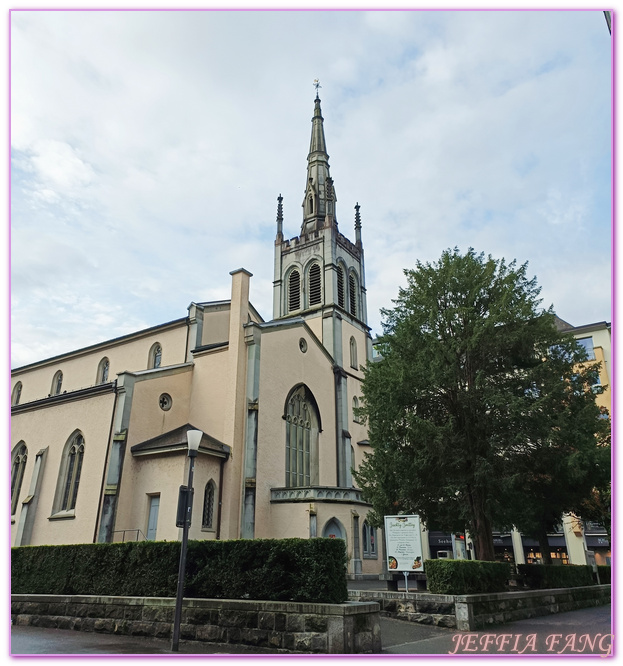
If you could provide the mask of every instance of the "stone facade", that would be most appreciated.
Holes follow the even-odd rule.
[[[184,599],[180,639],[214,643],[245,645],[293,652],[342,654],[347,653],[378,653],[381,649],[379,606],[375,603],[353,602],[342,604],[315,604],[287,602],[199,599]],[[12,620],[14,624],[171,639],[175,605],[175,598],[157,598],[64,595],[12,595]]]

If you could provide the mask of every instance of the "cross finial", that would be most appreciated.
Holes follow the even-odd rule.
[[[314,84],[313,84],[316,90],[316,99],[320,98],[319,97],[319,88],[321,88],[321,86],[319,82],[319,79],[314,79]]]

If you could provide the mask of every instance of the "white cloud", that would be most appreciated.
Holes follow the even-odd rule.
[[[284,194],[285,234],[299,233],[315,78],[319,78],[328,149],[337,195],[340,230],[352,239],[355,201],[361,203],[370,324],[380,332],[378,309],[390,305],[403,281],[401,269],[438,258],[442,250],[455,245],[530,262],[547,302],[554,302],[561,317],[577,324],[609,317],[609,95],[610,40],[601,12],[96,12],[12,12],[12,280],[13,360],[17,365],[182,316],[189,302],[229,297],[230,271],[241,266],[253,272],[251,299],[264,316],[271,318],[273,249],[277,194]],[[79,318],[99,321],[97,326],[70,324],[63,309],[68,301],[78,305]],[[578,259],[601,269],[578,274]],[[600,282],[588,288],[586,278]]]

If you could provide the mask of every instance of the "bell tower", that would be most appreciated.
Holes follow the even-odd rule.
[[[353,449],[349,427],[349,412],[353,397],[360,393],[361,366],[372,359],[372,342],[368,325],[360,208],[359,203],[355,204],[355,243],[348,239],[338,230],[335,187],[331,177],[324,133],[324,123],[318,91],[319,85],[316,80],[316,93],[302,209],[303,213],[300,234],[290,239],[284,237],[283,196],[278,197],[274,266],[273,320],[303,319],[333,359],[333,370],[335,386],[336,458],[336,486],[344,488],[352,488]]]
[[[336,211],[337,200],[334,183],[331,177],[324,131],[324,120],[316,81],[317,91],[314,106],[310,146],[307,158],[307,172],[302,207],[302,222],[299,235],[289,239],[284,236],[284,212],[283,197],[279,194],[277,209],[277,231],[275,245],[273,319],[301,317],[307,321],[338,364],[342,366],[342,321],[346,322],[369,337],[361,224],[360,205],[356,203],[354,221],[355,243],[339,232]]]

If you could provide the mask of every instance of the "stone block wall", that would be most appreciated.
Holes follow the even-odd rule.
[[[453,595],[441,595],[426,593],[419,593],[365,590],[361,591],[350,590],[349,595],[349,600],[363,602],[375,602],[379,604],[381,613],[386,616],[402,620],[451,628],[456,628],[455,604]]]
[[[184,599],[180,632],[181,640],[205,641],[213,643],[247,645],[293,652],[332,653],[377,653],[381,651],[379,608],[377,603],[314,604],[286,602],[198,599]],[[175,598],[161,598],[49,595],[12,595],[12,619],[16,624],[163,638],[171,638],[175,604]]]
[[[523,591],[475,595],[459,595],[455,596],[457,628],[462,631],[472,631],[496,624],[595,606],[608,604],[611,600],[611,585],[593,585],[584,587]]]

